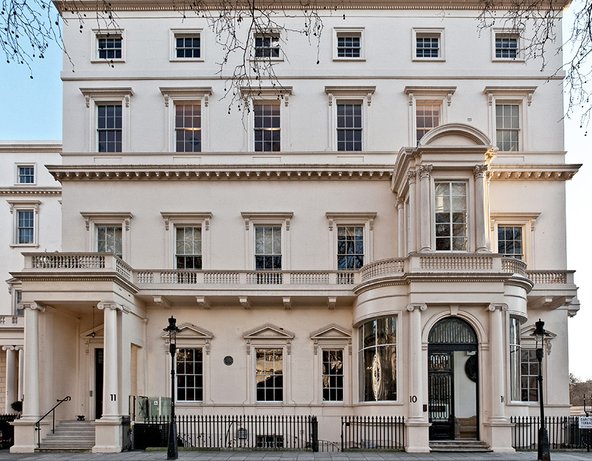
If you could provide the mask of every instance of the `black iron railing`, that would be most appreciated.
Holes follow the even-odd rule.
[[[41,428],[40,424],[48,415],[52,414],[52,433],[55,433],[55,409],[63,403],[71,400],[71,396],[67,396],[62,399],[58,399],[56,404],[38,420],[35,424],[35,430],[37,433],[37,447],[40,448],[41,438]]]
[[[180,447],[185,447],[209,449],[245,449],[286,450],[303,450],[318,451],[318,424],[316,416],[297,416],[283,415],[279,416],[217,415],[176,415],[178,443]],[[145,419],[134,424],[134,449],[144,449],[148,447],[162,447],[167,445],[167,430],[169,418],[165,416]]]
[[[592,431],[588,429],[579,429],[579,424],[578,417],[572,416],[566,416],[562,417],[545,417],[545,423],[548,433],[550,449],[576,449],[589,448],[592,444]],[[514,424],[512,431],[512,446],[517,450],[536,450],[538,441],[538,431],[540,424],[540,417],[512,417],[510,422]]]
[[[343,451],[358,449],[369,450],[369,449],[392,450],[404,450],[405,443],[404,436],[405,432],[404,423],[404,417],[392,416],[358,417],[341,417],[341,447]]]

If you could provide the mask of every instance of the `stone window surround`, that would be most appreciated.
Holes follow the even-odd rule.
[[[499,225],[512,225],[522,227],[523,231],[522,235],[523,239],[522,243],[524,256],[523,260],[528,266],[535,267],[535,232],[536,222],[541,213],[539,212],[492,212],[490,215],[490,227],[492,247],[492,252],[497,253],[498,244],[497,231]]]
[[[281,240],[282,270],[289,270],[291,266],[290,257],[290,224],[293,217],[293,212],[242,212],[241,215],[244,221],[245,227],[245,270],[255,270],[255,226],[262,225],[270,225],[281,226]]]
[[[516,62],[521,63],[525,62],[524,52],[522,46],[522,37],[520,31],[513,29],[495,28],[491,28],[491,60],[494,62],[502,62],[506,63],[511,62]],[[517,58],[500,58],[496,57],[496,37],[499,35],[503,35],[515,37],[517,40]]]
[[[439,103],[441,108],[440,113],[440,125],[446,124],[448,108],[452,103],[452,97],[456,90],[456,86],[444,87],[446,86],[406,86],[403,91],[407,96],[409,109],[408,113],[409,139],[410,146],[414,146],[417,144],[416,125],[416,105],[418,100],[425,101],[431,101]]]
[[[365,44],[365,36],[364,38],[365,28],[363,27],[333,27],[333,61],[366,61]],[[337,53],[338,51],[338,37],[347,37],[350,36],[356,36],[360,38],[360,57],[339,57]]]
[[[9,206],[10,212],[13,216],[13,230],[11,242],[9,246],[12,248],[17,247],[21,248],[24,247],[35,248],[39,247],[39,227],[38,222],[39,216],[39,208],[42,202],[35,200],[8,200],[7,202]],[[18,211],[33,211],[34,224],[33,242],[21,244],[17,243],[17,228],[18,224],[17,219],[18,215]]]
[[[445,43],[444,28],[440,27],[429,27],[425,28],[412,28],[412,49],[411,51],[412,61],[423,62],[427,61],[430,62],[441,62],[445,61]],[[439,53],[438,57],[417,57],[416,52],[417,38],[422,36],[437,36],[439,43]]]
[[[97,252],[97,226],[102,225],[121,226],[122,230],[122,259],[126,261],[130,261],[130,223],[133,216],[131,212],[83,212],[80,213],[85,223],[85,227],[87,231],[87,247],[89,252]]]
[[[124,31],[123,29],[118,28],[116,29],[92,29],[91,33],[92,41],[92,54],[91,63],[111,63],[113,62],[122,63],[126,61],[126,43]],[[115,59],[107,59],[99,58],[98,38],[105,38],[108,36],[117,37],[121,37],[121,58]]]
[[[202,28],[172,28],[170,31],[170,53],[169,62],[201,62],[205,61],[204,33]],[[176,46],[176,38],[179,36],[199,36],[200,42],[200,58],[180,58],[176,56],[177,47]]]
[[[37,167],[36,163],[32,162],[16,162],[15,165],[15,186],[35,186],[37,183]],[[19,172],[21,167],[28,167],[33,168],[33,183],[26,183],[20,182],[20,176]]]
[[[337,243],[338,235],[337,228],[343,226],[362,226],[364,229],[363,235],[364,241],[364,264],[366,265],[374,260],[373,254],[374,238],[374,221],[377,215],[377,212],[327,212],[325,215],[328,221],[328,241],[331,242],[329,253],[329,263],[327,267],[337,270]]]
[[[201,228],[201,242],[202,270],[210,268],[211,245],[209,228],[210,229],[211,212],[160,212],[164,221],[166,237],[166,263],[165,267],[169,267],[175,270],[175,246],[176,240],[175,231],[178,226],[197,227]]]

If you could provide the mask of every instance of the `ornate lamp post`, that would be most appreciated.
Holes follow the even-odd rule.
[[[172,315],[168,320],[169,324],[163,331],[167,332],[169,337],[169,347],[171,358],[171,368],[170,372],[171,378],[171,412],[168,435],[168,439],[167,460],[176,460],[178,457],[177,434],[175,416],[175,367],[176,345],[176,334],[180,331],[176,324],[176,320]]]
[[[538,434],[538,461],[551,461],[549,441],[545,422],[544,409],[543,384],[542,369],[542,361],[544,353],[543,347],[545,338],[548,334],[544,329],[544,322],[539,319],[539,321],[535,322],[535,330],[533,334],[536,342],[536,355],[538,362],[538,384],[539,392],[540,414],[540,426]]]

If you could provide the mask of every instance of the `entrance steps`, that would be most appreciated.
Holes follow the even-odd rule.
[[[40,447],[36,449],[36,452],[89,452],[95,444],[95,425],[93,421],[63,421],[56,425],[54,434],[50,431],[41,442]]]
[[[430,441],[429,445],[430,445],[431,452],[490,452],[492,451],[488,445],[484,442],[476,440],[466,440],[458,439],[455,440]]]

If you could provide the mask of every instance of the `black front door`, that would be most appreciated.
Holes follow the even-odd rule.
[[[103,385],[104,363],[104,352],[103,348],[95,348],[95,384],[94,388],[95,406],[95,419],[99,419],[102,417],[103,395]]]
[[[454,355],[449,351],[440,351],[430,348],[429,352],[428,369],[429,411],[429,419],[431,423],[430,432],[430,440],[449,440],[454,439],[454,423],[455,419],[454,404],[454,365],[453,367]]]

